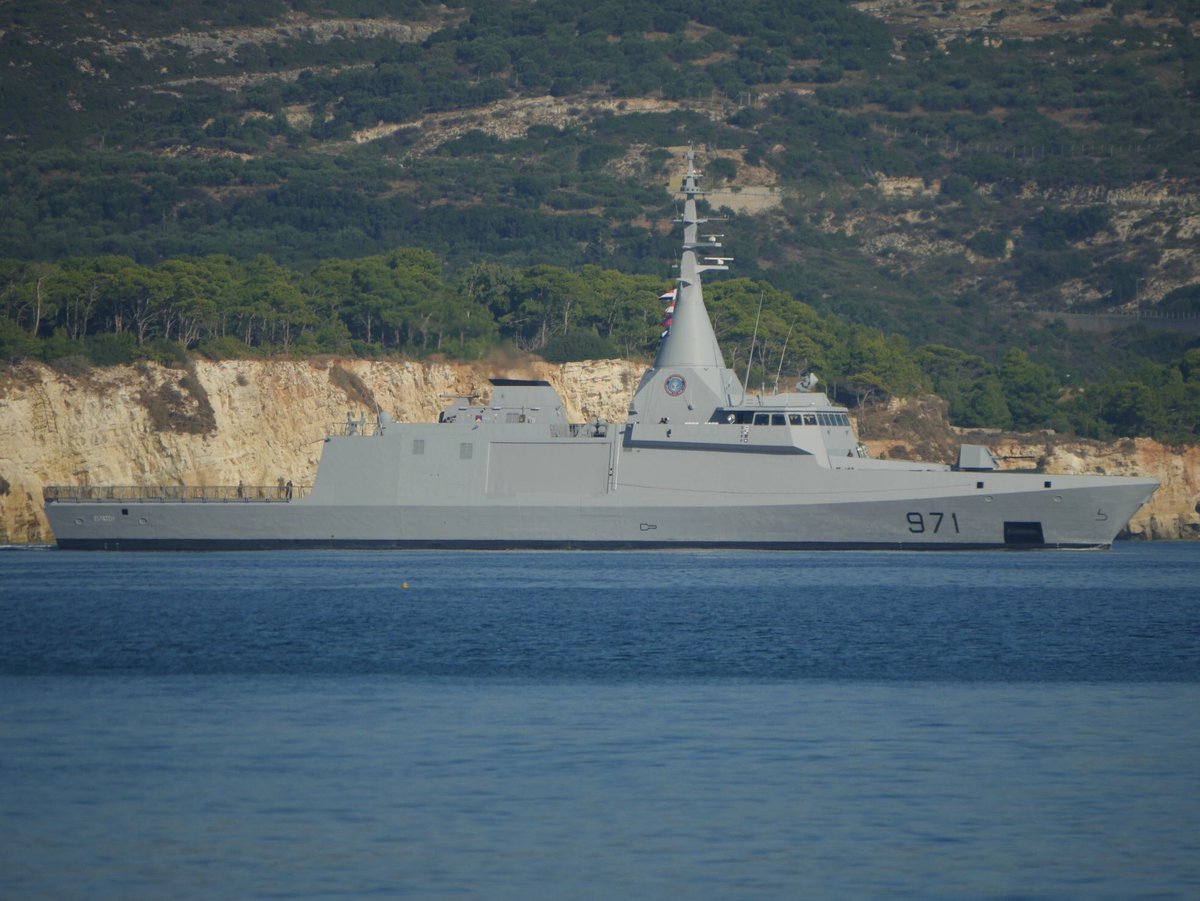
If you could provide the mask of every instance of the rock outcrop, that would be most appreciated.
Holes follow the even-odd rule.
[[[548,379],[559,391],[572,422],[601,417],[620,422],[643,367],[627,361],[596,361],[555,365],[523,360],[486,364],[325,360],[297,362],[255,361],[194,362],[184,370],[150,365],[96,369],[75,376],[32,363],[0,373],[0,544],[39,544],[53,541],[42,508],[42,488],[49,484],[230,486],[238,484],[273,485],[286,478],[300,485],[312,483],[325,434],[349,415],[372,417],[380,409],[400,421],[431,421],[455,396],[489,396],[489,376]],[[1047,472],[1137,474],[1158,478],[1163,487],[1130,524],[1130,536],[1160,539],[1200,537],[1200,447],[1174,449],[1144,438],[1105,444],[1055,436],[960,432],[946,424],[943,405],[935,399],[919,399],[871,409],[860,416],[861,435],[874,455],[951,461],[959,442],[988,444],[1007,468],[1043,467]]]

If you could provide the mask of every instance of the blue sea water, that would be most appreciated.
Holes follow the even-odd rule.
[[[46,551],[0,552],[0,898],[425,897],[495,898],[1104,897],[1198,897],[1200,889],[1200,544],[1134,544],[1099,553],[386,553],[98,554]]]

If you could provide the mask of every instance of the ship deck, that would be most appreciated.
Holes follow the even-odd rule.
[[[285,503],[305,497],[312,486],[285,484],[280,485],[192,486],[72,486],[52,485],[43,487],[44,503],[68,502],[77,503],[176,503],[185,502],[208,503]]]

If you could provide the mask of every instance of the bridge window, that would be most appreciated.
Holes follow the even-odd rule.
[[[771,420],[773,425],[782,426],[786,424],[785,415],[780,413],[775,413],[777,414],[772,414]]]
[[[804,414],[804,424],[808,426],[812,426],[817,425],[817,421],[816,414]]]
[[[768,425],[770,420],[769,414],[763,413],[758,413],[754,415],[753,425]]]
[[[750,411],[740,410],[719,410],[714,413],[712,421],[729,424],[749,425],[755,422],[755,414]]]

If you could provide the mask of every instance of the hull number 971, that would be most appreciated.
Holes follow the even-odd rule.
[[[908,512],[906,516],[910,532],[916,534],[926,533],[935,534],[939,533],[947,516],[941,512],[920,513],[916,512]],[[956,513],[951,513],[946,524],[948,530],[952,526],[954,534],[958,534],[960,531]]]

